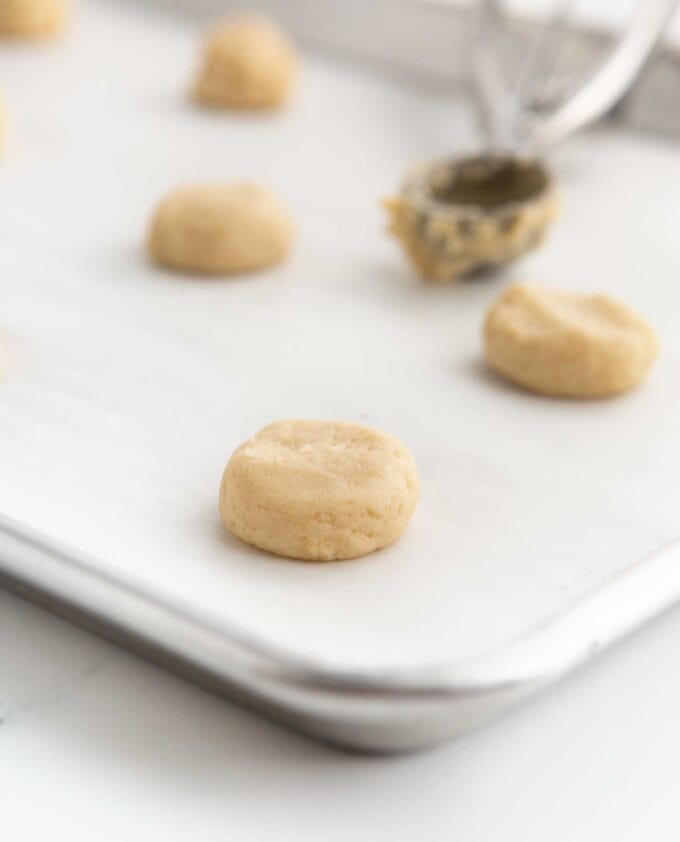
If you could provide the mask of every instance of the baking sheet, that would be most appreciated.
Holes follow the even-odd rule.
[[[673,144],[609,130],[570,142],[554,160],[564,191],[564,215],[545,249],[502,276],[441,289],[419,284],[384,231],[378,199],[392,190],[408,162],[470,147],[473,138],[465,110],[453,92],[318,53],[306,55],[298,97],[281,116],[204,113],[187,102],[185,94],[196,59],[198,31],[184,18],[127,4],[84,2],[75,29],[64,43],[50,48],[1,47],[0,76],[12,113],[13,137],[0,171],[0,335],[9,357],[0,395],[0,510],[97,558],[102,567],[291,649],[342,666],[405,666],[473,656],[521,633],[680,531],[678,473],[680,352],[677,232],[680,221],[680,172]],[[421,471],[422,500],[411,526],[399,544],[358,561],[316,565],[281,560],[241,545],[223,532],[215,507],[222,468],[234,446],[271,419],[294,416],[348,418],[376,424],[401,437],[413,450]],[[623,399],[583,403],[541,399],[510,389],[485,371],[480,359],[479,327],[485,309],[508,281],[521,278],[619,295],[645,313],[659,329],[664,350],[646,385]],[[144,230],[155,200],[179,182],[252,177],[280,191],[298,223],[298,246],[288,266],[261,275],[225,280],[187,278],[163,273],[145,263]]]

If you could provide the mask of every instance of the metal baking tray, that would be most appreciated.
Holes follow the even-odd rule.
[[[193,7],[93,0],[82,5],[74,30],[63,43],[49,47],[0,47],[0,73],[12,116],[13,136],[0,171],[0,334],[9,354],[0,395],[0,570],[4,586],[315,737],[367,752],[421,748],[459,733],[547,683],[670,605],[680,596],[680,527],[679,286],[678,63],[672,50],[660,54],[613,121],[565,145],[551,161],[563,187],[564,214],[545,247],[500,277],[436,288],[417,281],[385,233],[379,198],[394,189],[406,164],[475,144],[450,44],[464,44],[465,17],[456,8],[389,0],[265,3],[307,46],[298,96],[289,110],[274,116],[205,113],[186,101],[202,20]],[[397,545],[357,561],[315,565],[278,559],[235,542],[221,528],[215,501],[222,467],[235,446],[271,419],[294,416],[352,418],[383,427],[409,444],[419,464],[423,495],[411,527]],[[581,403],[542,399],[511,389],[489,375],[480,361],[479,327],[485,308],[512,277],[619,295],[645,313],[659,330],[664,350],[646,385],[622,399]],[[145,226],[156,199],[177,182],[253,177],[280,192],[298,221],[298,246],[288,266],[256,276],[215,281],[164,274],[146,263],[143,248]],[[574,32],[575,50],[598,50],[604,34]],[[203,4],[206,15],[229,4]]]

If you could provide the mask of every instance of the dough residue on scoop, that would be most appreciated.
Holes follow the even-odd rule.
[[[449,282],[487,267],[501,265],[515,260],[541,244],[558,211],[557,193],[549,172],[536,161],[487,156],[438,161],[411,169],[398,194],[384,202],[389,218],[389,232],[399,240],[410,260],[424,279],[439,282]]]

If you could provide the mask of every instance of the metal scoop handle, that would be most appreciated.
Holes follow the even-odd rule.
[[[513,112],[518,106],[518,94],[509,89],[500,59],[499,38],[502,16],[497,0],[480,0],[476,50],[473,65],[473,76],[485,134],[492,147],[518,153],[541,154],[571,134],[604,116],[620,101],[638,77],[662,36],[665,28],[678,6],[678,0],[641,0],[627,28],[602,63],[576,92],[550,110],[537,113],[521,113],[513,120]],[[568,3],[559,2],[552,16],[537,38],[542,41],[555,40],[556,30],[563,29]],[[532,63],[541,51],[535,44],[528,50],[526,62]],[[525,78],[526,70],[519,75]]]

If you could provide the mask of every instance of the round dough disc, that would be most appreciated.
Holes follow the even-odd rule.
[[[355,558],[390,544],[400,536],[409,522],[417,502],[419,482],[415,461],[409,450],[396,438],[377,429],[354,423],[334,421],[286,420],[269,424],[234,452],[224,472],[220,490],[220,512],[225,525],[232,533],[245,542],[279,555],[298,559],[321,561]]]
[[[151,257],[160,265],[180,271],[216,274],[227,274],[259,270],[278,263],[287,257],[292,244],[293,226],[290,217],[278,198],[268,190],[255,184],[202,185],[180,188],[169,194],[158,207],[152,220],[148,243]]]
[[[229,21],[215,28],[207,38],[201,69],[194,86],[194,97],[204,104],[215,107],[253,109],[263,109],[279,107],[289,96],[295,81],[297,61],[293,47],[286,36],[275,23],[263,17],[253,15]]]
[[[70,0],[0,0],[0,35],[12,37],[40,37],[54,35],[62,31],[66,24],[70,10]]]
[[[485,358],[494,369],[518,385],[542,394],[580,398],[607,396],[627,391],[642,381],[657,354],[658,345],[655,333],[648,323],[624,304],[604,295],[581,295],[545,288],[531,284],[515,284],[507,289],[490,308],[484,327]]]

